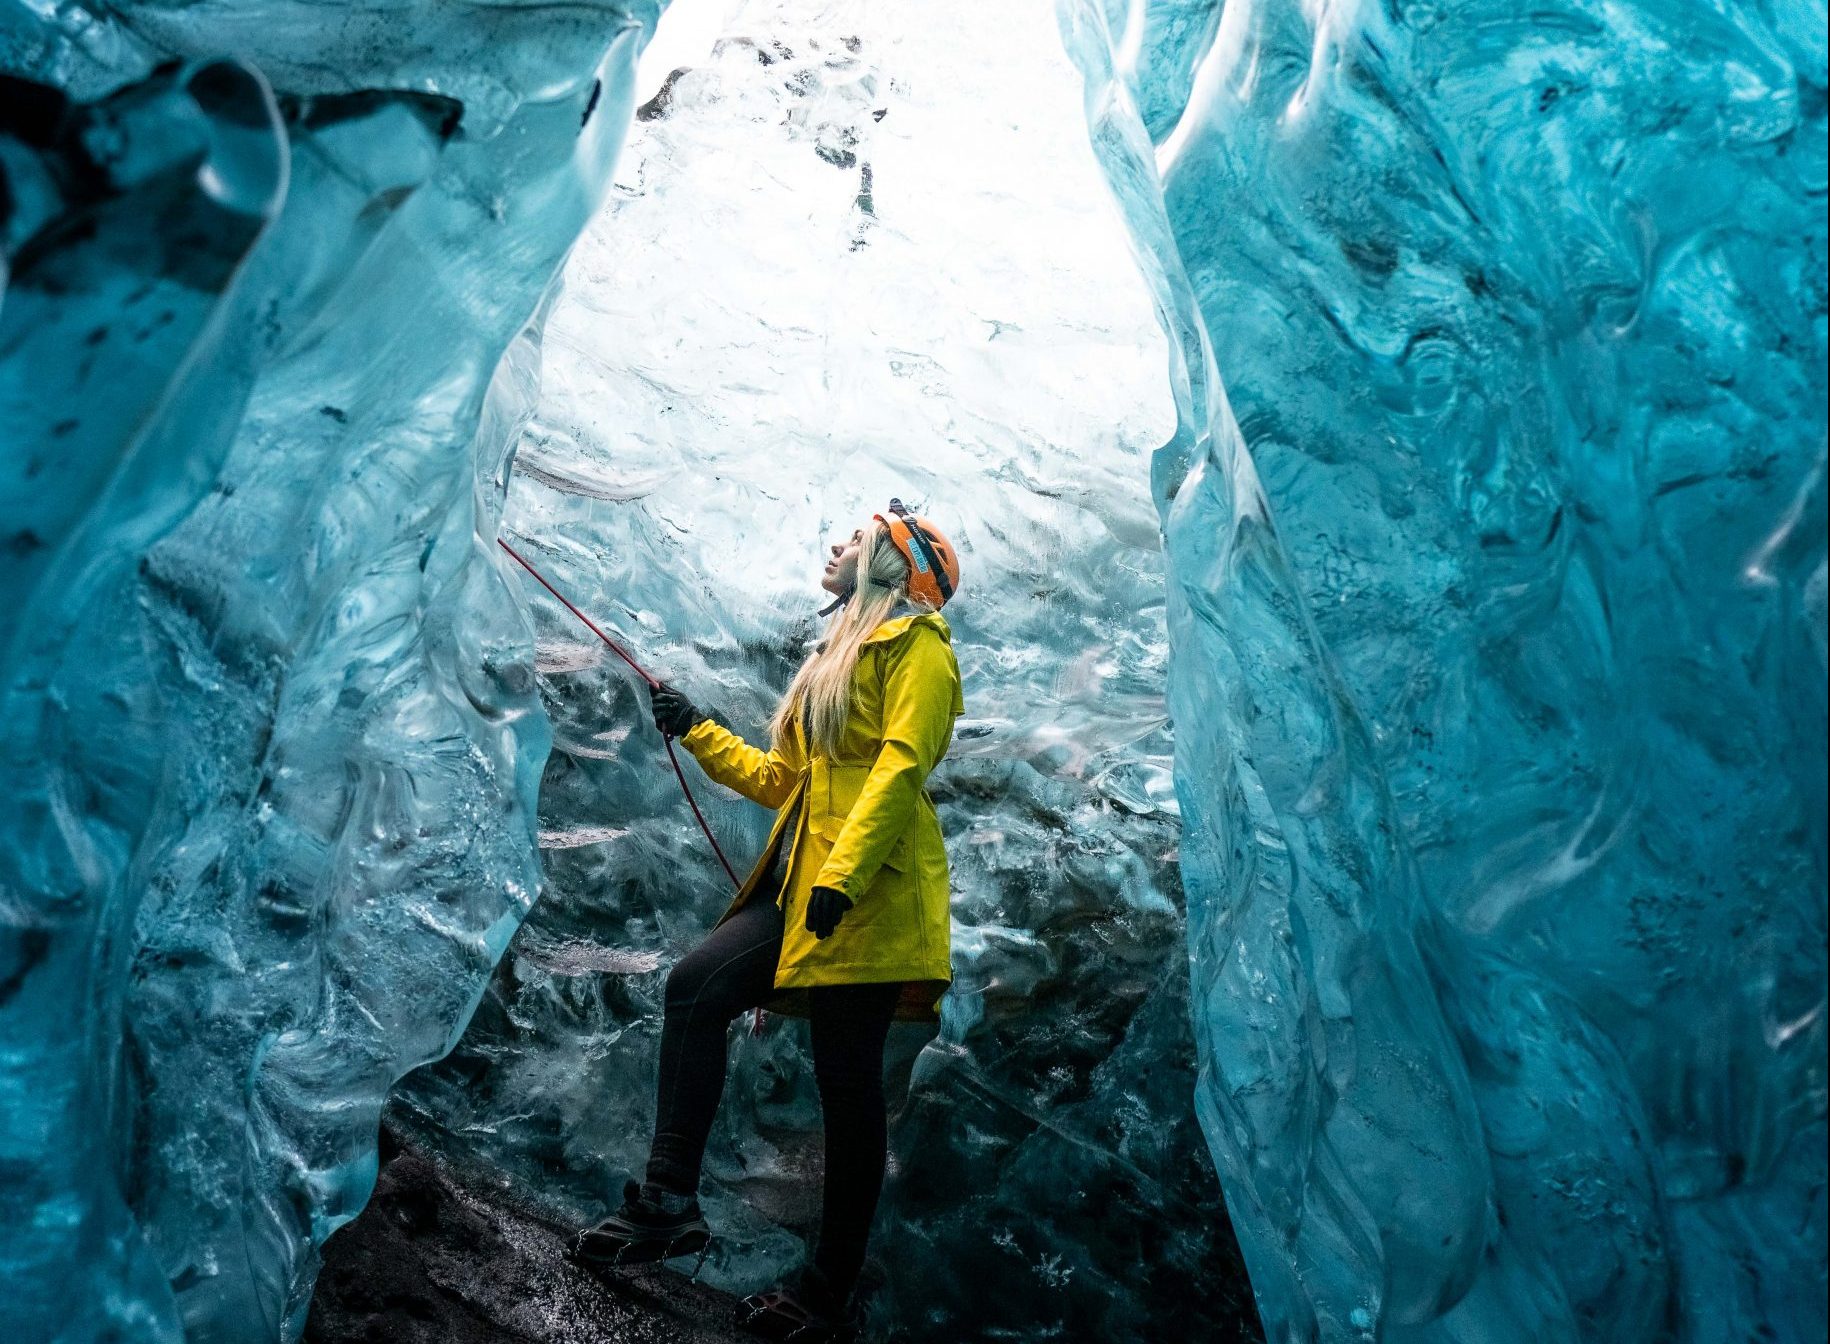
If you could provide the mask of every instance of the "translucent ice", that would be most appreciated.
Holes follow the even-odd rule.
[[[1202,1082],[1199,1101],[1270,1335],[1282,1339],[1815,1340],[1825,1329],[1825,6],[1811,0],[1760,7],[1307,4],[1230,0],[1210,25],[1167,3],[1110,34],[1092,6],[1064,7],[1069,42],[1088,74],[1091,121],[1187,370],[1182,427],[1156,471],[1169,546],[1172,711]],[[1190,298],[1205,319],[1238,419],[1216,383]],[[1160,143],[1153,151],[1125,102],[1133,88]]]
[[[1065,66],[1048,4],[732,3],[642,94],[640,146],[600,212],[656,3],[0,3],[0,571],[11,620],[0,642],[0,1269],[17,1338],[245,1340],[297,1333],[320,1242],[364,1200],[383,1094],[451,1043],[502,959],[464,1046],[407,1086],[400,1115],[570,1217],[587,1217],[641,1157],[660,974],[724,900],[623,679],[542,599],[531,612],[488,548],[499,509],[536,558],[669,675],[752,733],[809,633],[805,558],[826,532],[898,492],[948,517],[970,563],[956,618],[971,714],[936,788],[956,859],[956,987],[936,1042],[900,1036],[879,1315],[917,1337],[1158,1338],[1239,1331],[1218,1170],[1271,1337],[1420,1343],[1817,1340],[1825,1332],[1826,26],[1823,0],[1707,5],[1569,0],[1059,0]],[[818,1120],[796,1031],[745,1041],[711,1175],[724,1284],[755,1285],[798,1256]],[[746,854],[762,819],[715,800],[712,824]],[[558,299],[546,285],[589,222]]]
[[[874,1243],[877,1322],[921,1338],[1230,1339],[1252,1314],[1196,1122],[1164,703],[1162,576],[1148,455],[1173,428],[1161,335],[1082,126],[1080,86],[1047,4],[947,7],[944,24],[925,0],[769,1],[731,7],[717,30],[655,77],[610,202],[575,251],[546,329],[543,391],[518,455],[504,527],[537,564],[723,720],[756,736],[813,629],[820,545],[898,495],[931,508],[965,553],[965,593],[950,609],[968,705],[951,759],[932,783],[953,850],[956,982],[937,1041],[904,1027],[892,1039],[893,1169]],[[540,800],[549,891],[523,928],[457,1052],[405,1084],[400,1115],[450,1151],[493,1166],[570,1220],[599,1217],[647,1153],[663,969],[705,933],[730,891],[680,801],[638,688],[555,603],[536,599],[541,678],[556,736]],[[819,1118],[802,1026],[780,1019],[759,1039],[739,1036],[705,1190],[719,1240],[705,1275],[730,1288],[760,1288],[802,1256],[818,1174]],[[713,826],[740,861],[754,856],[768,817],[705,786]]]
[[[0,6],[0,225],[8,273],[0,324],[0,564],[6,600],[0,830],[0,1268],[13,1338],[247,1340],[297,1334],[321,1241],[367,1197],[381,1102],[396,1077],[447,1048],[534,893],[533,795],[547,743],[514,595],[492,550],[501,461],[529,387],[525,360],[505,359],[604,186],[629,113],[634,58],[653,5],[438,5],[409,26],[395,5],[273,3]]]

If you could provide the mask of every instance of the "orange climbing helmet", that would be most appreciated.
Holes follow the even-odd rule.
[[[896,497],[888,505],[888,516],[876,513],[875,519],[885,525],[892,541],[910,565],[909,592],[912,597],[938,610],[954,595],[959,585],[960,568],[955,548],[928,520],[913,514]]]

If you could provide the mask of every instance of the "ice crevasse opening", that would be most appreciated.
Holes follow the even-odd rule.
[[[1820,1339],[1825,1325],[1825,7],[1815,0],[1736,6],[1172,2],[949,5],[678,4],[642,72],[654,6],[448,5],[415,18],[372,4],[148,4],[0,9],[2,534],[7,789],[0,843],[0,1260],[25,1337],[238,1339],[298,1334],[320,1246],[368,1197],[380,1113],[571,1219],[589,1217],[641,1156],[662,970],[718,912],[722,882],[669,791],[633,687],[492,552],[498,525],[642,655],[753,733],[811,633],[809,567],[824,534],[899,493],[952,521],[969,573],[955,621],[969,712],[935,787],[954,860],[956,985],[937,1037],[901,1036],[873,1319],[915,1337],[1228,1337],[1407,1341]],[[757,1287],[801,1256],[819,1125],[802,1040],[785,1028],[739,1043],[707,1183],[723,1287]],[[712,824],[747,854],[761,819],[719,802]],[[1257,1310],[1232,1298],[1241,1254]]]

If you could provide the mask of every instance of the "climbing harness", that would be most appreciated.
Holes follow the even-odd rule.
[[[498,545],[644,681],[652,691],[664,684],[649,672],[566,597],[531,564],[503,539],[497,537]],[[692,793],[674,750],[673,736],[663,733],[664,746],[674,774],[691,811],[713,852],[736,888],[741,890],[742,882],[716,839]],[[764,1019],[764,1009],[757,1007],[752,1026],[752,1035],[761,1035]]]

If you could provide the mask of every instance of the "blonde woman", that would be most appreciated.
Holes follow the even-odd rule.
[[[935,1003],[950,981],[948,870],[937,816],[923,782],[947,750],[963,701],[947,623],[939,613],[960,580],[956,552],[940,531],[896,502],[831,550],[820,585],[834,595],[825,636],[796,674],[770,725],[771,748],[761,751],[706,716],[670,686],[651,693],[656,727],[681,741],[713,780],[778,813],[765,852],[712,932],[674,967],[667,980],[659,1068],[656,1128],[644,1183],[629,1182],[622,1209],[580,1237],[579,1253],[598,1262],[628,1264],[702,1252],[710,1236],[696,1199],[703,1151],[724,1087],[728,1022],[752,1006],[807,1017],[824,1124],[826,1161],[821,1225],[815,1255],[796,1283],[744,1300],[737,1323],[755,1334],[810,1343],[842,1337],[883,1178],[887,1148],[882,1053],[892,1019],[936,1021]]]

